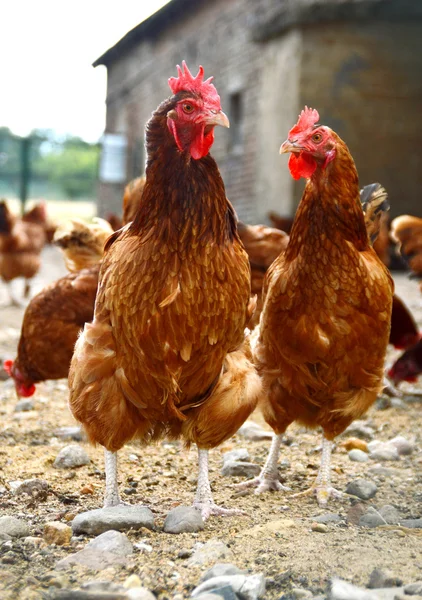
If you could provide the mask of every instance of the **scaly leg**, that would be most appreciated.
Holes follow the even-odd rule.
[[[255,493],[259,494],[265,491],[271,490],[280,491],[290,491],[290,488],[281,484],[279,480],[278,470],[277,466],[282,438],[282,434],[273,437],[269,453],[265,464],[260,474],[254,478],[236,485],[237,488],[242,489],[246,489],[252,487],[256,487]]]
[[[245,514],[244,512],[238,509],[226,509],[215,504],[213,498],[209,481],[208,454],[208,450],[200,449],[198,447],[198,457],[199,467],[196,496],[193,506],[200,511],[203,519],[206,520],[212,515],[221,516],[230,516],[234,515]]]
[[[303,492],[290,496],[293,498],[309,495],[315,493],[317,498],[318,504],[322,507],[326,506],[330,497],[331,496],[339,498],[345,495],[331,486],[330,477],[330,467],[332,446],[332,442],[326,439],[323,434],[322,445],[322,451],[320,468],[317,476],[312,486]]]
[[[10,306],[21,308],[24,306],[19,300],[17,300],[13,293],[12,289],[11,282],[7,282],[7,288],[9,296],[10,302]]]
[[[105,467],[106,481],[104,501],[104,508],[115,506],[121,504],[118,487],[117,472],[117,452],[111,452],[105,449]]]

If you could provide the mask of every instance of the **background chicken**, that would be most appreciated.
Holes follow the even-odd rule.
[[[4,199],[0,204],[0,277],[7,284],[17,277],[25,278],[24,298],[28,296],[30,292],[29,280],[38,272],[41,262],[40,254],[47,240],[44,225],[33,221],[25,221],[12,215]],[[10,298],[12,305],[21,305],[13,296],[10,286],[8,286]]]
[[[47,242],[50,243],[52,242],[57,226],[57,224],[49,218],[47,214],[46,203],[43,201],[37,203],[29,210],[24,213],[22,217],[22,221],[30,223],[38,224],[44,229],[46,236]]]
[[[125,187],[123,199],[123,225],[125,225],[133,220],[140,205],[146,179],[144,175],[131,181]]]
[[[398,245],[398,250],[413,274],[420,280],[419,284],[422,292],[422,218],[407,215],[403,215],[393,220],[391,224],[391,234],[392,238]]]
[[[389,378],[396,384],[400,383],[402,381],[406,381],[410,383],[415,383],[422,372],[422,338],[420,337],[417,343],[406,350],[404,352],[393,364],[388,373]]]
[[[17,395],[27,397],[35,393],[35,384],[41,381],[68,377],[69,366],[78,334],[85,323],[92,320],[99,272],[99,262],[103,253],[104,242],[113,230],[106,221],[98,220],[93,226],[74,220],[56,232],[56,236],[65,256],[65,261],[71,273],[48,285],[31,300],[24,314],[17,356],[14,361],[8,360],[4,363],[5,369],[15,381]]]
[[[255,358],[266,391],[261,404],[264,417],[276,433],[269,456],[261,474],[245,486],[258,486],[258,490],[281,488],[278,478],[277,463],[282,434],[293,420],[310,427],[323,427],[323,441],[321,467],[314,487],[319,503],[324,504],[335,491],[330,484],[330,458],[332,442],[353,420],[360,417],[375,400],[382,387],[385,354],[389,336],[393,286],[391,276],[370,245],[359,195],[358,178],[354,162],[346,145],[329,127],[315,125],[319,118],[317,111],[306,108],[279,151],[292,153],[288,165],[294,179],[303,177],[308,180],[291,232],[288,246],[270,267],[264,284],[264,306],[261,318],[260,333],[255,349]]]
[[[107,243],[101,270],[93,324],[86,325],[76,346],[69,377],[71,390],[70,405],[74,415],[84,426],[90,440],[101,444],[110,452],[106,452],[106,506],[119,503],[116,473],[116,451],[134,437],[146,442],[163,435],[184,438],[187,443],[196,443],[199,449],[199,474],[195,504],[205,517],[228,513],[213,503],[208,477],[208,450],[233,435],[255,407],[260,389],[260,380],[243,350],[245,326],[251,316],[250,297],[250,276],[248,258],[238,237],[235,214],[225,195],[224,185],[215,162],[209,154],[216,125],[228,126],[228,119],[221,110],[219,95],[210,80],[204,81],[202,66],[194,79],[184,63],[183,72],[178,66],[178,77],[168,80],[173,95],[157,108],[146,127],[147,166],[145,186],[133,222],[113,235]]]

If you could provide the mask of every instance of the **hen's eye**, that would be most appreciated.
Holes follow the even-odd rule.
[[[318,143],[322,141],[322,137],[323,137],[321,133],[314,133],[312,137],[312,141]]]
[[[193,112],[194,108],[192,104],[188,103],[184,103],[183,106],[183,111],[187,114],[189,114]]]

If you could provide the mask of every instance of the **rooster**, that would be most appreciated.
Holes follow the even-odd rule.
[[[132,222],[108,239],[102,264],[93,324],[87,324],[76,345],[69,375],[71,410],[76,419],[82,423],[91,442],[101,443],[106,450],[106,479],[105,506],[111,506],[120,503],[117,481],[117,451],[129,440],[137,438],[146,443],[165,435],[174,438],[182,437],[187,444],[196,443],[199,450],[199,472],[195,504],[205,519],[212,514],[229,514],[234,512],[214,504],[208,477],[208,451],[233,435],[255,408],[261,388],[260,380],[249,357],[245,328],[253,311],[250,295],[250,272],[248,259],[238,235],[234,210],[228,201],[218,167],[209,152],[214,140],[214,126],[229,127],[228,119],[221,109],[220,99],[211,79],[203,80],[203,68],[194,78],[184,62],[182,69],[178,66],[178,77],[168,79],[172,95],[156,109],[146,127],[147,167],[142,199]]]
[[[92,226],[76,219],[58,228],[55,234],[56,243],[61,247],[65,256],[65,261],[70,273],[47,286],[31,299],[25,311],[18,346],[17,356],[14,361],[8,359],[4,363],[4,368],[15,381],[15,387],[18,397],[28,397],[33,395],[36,390],[35,384],[42,381],[67,377],[70,363],[78,334],[85,323],[92,320],[97,287],[100,262],[105,241],[113,231],[108,222],[98,219]]]
[[[9,285],[12,280],[18,277],[25,277],[25,283],[24,298],[28,297],[30,292],[30,281],[36,274],[40,268],[41,260],[40,256],[47,239],[44,225],[34,221],[25,221],[14,216],[10,211],[4,199],[0,204],[0,277],[7,284],[12,305],[21,306],[20,302],[13,296]]]
[[[305,108],[280,149],[281,153],[290,152],[289,167],[294,179],[307,178],[306,187],[295,217],[287,248],[274,262],[268,271],[264,285],[264,305],[254,355],[266,391],[261,404],[264,418],[276,433],[267,461],[260,475],[242,486],[256,486],[258,491],[283,488],[278,480],[277,463],[282,434],[293,420],[310,427],[323,427],[322,461],[318,476],[310,491],[315,491],[320,505],[326,504],[330,496],[340,494],[330,485],[330,458],[333,440],[355,419],[363,415],[375,400],[383,385],[383,369],[390,328],[393,288],[391,275],[371,247],[359,198],[358,176],[354,162],[346,145],[331,128],[317,124],[320,116],[316,110]]]

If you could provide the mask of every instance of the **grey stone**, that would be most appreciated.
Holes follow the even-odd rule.
[[[303,598],[311,598],[312,596],[312,592],[308,590],[301,588],[292,588],[291,592],[292,596],[293,596],[299,600]]]
[[[54,600],[127,600],[127,595],[122,592],[116,592],[106,591],[97,593],[93,593],[86,591],[82,590],[66,589],[61,589],[54,592],[52,596],[48,596]]]
[[[206,592],[197,596],[197,600],[221,600],[222,597],[225,600],[237,600],[238,598],[231,587],[225,586],[226,587],[216,589],[211,592]]]
[[[374,429],[368,425],[365,421],[361,420],[355,420],[342,434],[347,437],[357,437],[369,441],[374,438]]]
[[[364,500],[372,498],[376,493],[378,488],[375,483],[364,479],[359,478],[347,484],[346,491],[347,493],[358,497]]]
[[[88,455],[84,449],[78,445],[74,444],[65,447],[60,451],[55,460],[53,464],[54,467],[60,469],[68,469],[86,465],[90,463],[90,459]]]
[[[270,431],[264,429],[253,421],[246,421],[239,429],[236,433],[240,436],[253,441],[265,440],[269,440],[273,438],[273,433]]]
[[[399,456],[403,455],[404,456],[412,454],[414,449],[414,444],[413,444],[402,436],[398,436],[389,441],[389,444],[393,445],[397,449]]]
[[[371,572],[367,588],[371,589],[380,588],[388,588],[397,587],[401,586],[403,582],[398,578],[388,571],[383,570],[378,568],[376,568]]]
[[[368,474],[375,476],[384,477],[392,477],[398,474],[396,469],[394,469],[382,466],[378,464],[368,470]]]
[[[126,588],[123,587],[123,585],[117,584],[111,581],[105,580],[95,580],[91,581],[85,582],[81,584],[81,589],[91,592],[126,592]]]
[[[126,594],[126,598],[130,600],[156,600],[156,596],[150,591],[144,587],[138,587],[132,588],[127,590]]]
[[[390,505],[384,505],[379,509],[379,513],[385,520],[388,524],[398,524],[400,520],[400,515],[396,508]]]
[[[198,597],[202,592],[214,590],[219,587],[230,586],[237,595],[243,600],[256,600],[264,596],[265,592],[265,578],[263,574],[245,575],[230,575],[215,577],[203,582],[193,590],[192,597]]]
[[[139,529],[143,527],[153,530],[154,526],[154,518],[152,512],[147,507],[137,506],[117,506],[87,511],[76,516],[72,522],[72,529],[74,534],[85,533],[92,535],[97,535],[106,531],[111,530],[123,531],[129,529]]]
[[[34,409],[34,402],[31,400],[27,399],[23,399],[19,401],[18,401],[14,408],[15,413],[16,412],[26,412],[30,411]]]
[[[223,461],[224,463],[232,461],[249,461],[250,457],[248,450],[245,448],[238,448],[224,453],[223,457]]]
[[[163,530],[167,533],[172,533],[179,534],[177,533],[196,532],[204,529],[204,523],[200,511],[192,507],[179,506],[169,512],[165,520]]]
[[[402,526],[413,529],[414,528],[422,528],[422,518],[417,518],[415,519],[409,519],[401,520],[400,523]]]
[[[329,596],[330,600],[395,600],[396,595],[401,592],[404,588],[386,588],[374,590],[371,590],[359,587],[340,579],[334,578],[331,583],[331,588]]]
[[[261,468],[260,466],[253,463],[247,462],[241,462],[230,460],[232,461],[226,461],[223,466],[221,472],[222,476],[237,476],[252,477],[260,474]]]
[[[317,517],[311,519],[315,522],[324,524],[329,523],[337,523],[342,521],[342,519],[339,514],[333,513],[325,513],[325,514],[317,516]]]
[[[373,507],[369,507],[367,513],[362,516],[359,520],[359,526],[369,527],[372,528],[387,524],[385,519]]]
[[[133,546],[124,534],[117,531],[107,531],[90,542],[84,549],[61,560],[56,564],[56,569],[62,569],[71,568],[73,565],[78,564],[94,570],[103,570],[109,567],[116,566],[123,566],[127,564],[127,557],[133,553]]]
[[[400,459],[399,454],[397,448],[393,445],[386,442],[375,441],[369,442],[368,446],[370,457],[371,459],[379,461],[395,461]]]
[[[207,542],[196,549],[191,557],[188,561],[188,564],[192,566],[206,564],[210,562],[215,562],[219,560],[228,558],[229,559],[233,558],[233,553],[222,540],[212,539]]]
[[[243,574],[244,572],[234,565],[229,563],[217,563],[210,569],[201,577],[200,582],[203,582],[209,579],[221,576]]]
[[[410,595],[422,595],[422,581],[419,581],[412,583],[405,586],[404,589],[405,594]]]
[[[11,516],[2,516],[0,519],[0,534],[5,534],[13,538],[14,537],[20,538],[29,536],[30,532],[29,527],[26,522]]]
[[[356,462],[366,462],[370,459],[367,453],[359,449],[353,449],[349,451],[348,455],[350,460]]]
[[[38,479],[29,479],[25,480],[21,483],[15,488],[14,493],[16,495],[26,494],[31,496],[35,494],[40,492],[47,491],[49,487],[47,481]]]
[[[77,442],[85,440],[86,436],[83,430],[79,427],[61,427],[54,432],[54,435],[60,439],[77,441]]]

